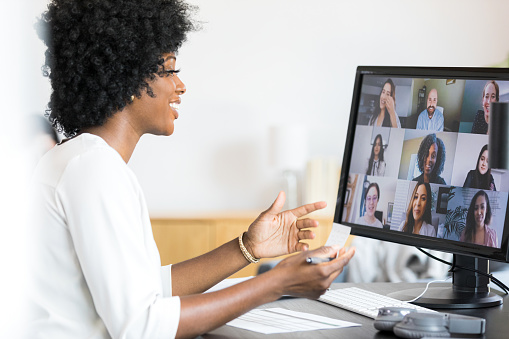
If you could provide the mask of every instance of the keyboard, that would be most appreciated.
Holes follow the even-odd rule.
[[[350,287],[348,288],[330,290],[321,296],[318,300],[331,305],[375,319],[378,314],[378,309],[382,307],[400,307],[416,309],[420,311],[435,312],[436,311],[412,304],[362,289],[355,287]]]

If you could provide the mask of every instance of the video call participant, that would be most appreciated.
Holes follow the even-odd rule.
[[[373,176],[384,176],[385,172],[386,164],[384,160],[384,156],[383,141],[382,137],[379,133],[375,138],[373,143],[370,157],[368,161],[368,168],[366,174]]]
[[[475,116],[472,128],[471,133],[478,134],[488,134],[489,119],[490,111],[490,106],[491,102],[499,102],[499,86],[496,81],[492,80],[486,83],[484,88],[482,96],[482,104],[483,110],[478,110]]]
[[[444,127],[444,117],[442,113],[437,109],[438,99],[438,94],[437,90],[433,88],[429,91],[427,99],[427,108],[420,113],[417,122],[416,129],[423,130],[439,131],[443,131]]]
[[[395,109],[395,97],[396,87],[393,81],[389,78],[384,84],[380,93],[379,100],[379,107],[374,111],[373,115],[370,119],[368,124],[371,126],[380,126],[387,127],[400,128],[401,124],[398,116]]]
[[[418,167],[422,174],[412,180],[421,183],[429,183],[446,184],[445,180],[440,175],[444,168],[445,159],[446,155],[445,146],[442,140],[433,133],[423,138],[418,151]]]
[[[486,143],[482,148],[479,154],[476,165],[476,169],[469,171],[465,180],[463,187],[485,189],[489,190],[496,191],[494,179],[491,174],[491,170],[488,166],[488,146]]]
[[[370,226],[374,227],[383,228],[382,222],[375,217],[375,213],[380,196],[380,190],[378,184],[373,182],[368,187],[366,191],[365,200],[364,198],[365,213],[363,217],[358,217],[355,223],[362,225]]]
[[[408,233],[423,235],[434,237],[436,237],[436,231],[431,220],[431,186],[427,183],[417,183],[414,189],[407,209],[406,218],[401,224],[399,230]]]
[[[488,226],[490,223],[492,214],[488,194],[482,190],[479,190],[474,196],[471,201],[467,214],[465,227],[460,237],[460,241],[470,243],[493,247],[497,247],[498,241],[496,231]]]

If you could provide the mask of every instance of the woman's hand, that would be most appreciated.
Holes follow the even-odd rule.
[[[385,104],[386,106],[386,108],[390,115],[395,117],[396,115],[395,107],[395,103],[394,99],[390,96],[387,96]]]
[[[314,299],[319,298],[330,286],[333,281],[343,270],[355,253],[355,249],[351,248],[347,253],[343,247],[340,251],[338,246],[333,246],[329,247],[322,247],[318,249],[298,254],[287,258],[279,263],[274,269],[270,270],[267,274],[274,274],[274,279],[281,279],[280,285],[282,289],[282,295],[289,295]],[[310,264],[306,262],[306,257],[313,257],[336,258],[330,261],[318,264]]]
[[[308,244],[299,242],[301,240],[310,239],[314,239],[315,235],[311,230],[305,230],[303,229],[318,227],[318,221],[310,219],[302,219],[298,220],[298,218],[312,212],[326,207],[326,202],[318,202],[301,206],[291,210],[281,212],[285,201],[285,196],[284,192],[280,192],[278,196],[270,208],[260,214],[260,215],[250,226],[247,233],[243,239],[245,245],[250,253],[256,258],[261,258],[274,257],[298,251],[303,251],[308,249]]]

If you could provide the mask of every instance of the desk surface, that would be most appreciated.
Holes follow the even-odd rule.
[[[309,338],[310,336],[320,338],[397,338],[391,333],[378,332],[373,326],[373,320],[369,318],[317,301],[300,298],[290,298],[276,301],[264,305],[258,308],[279,307],[296,311],[306,312],[361,324],[361,327],[314,331],[310,334],[312,332],[295,332],[284,334],[270,335],[271,338]],[[481,317],[485,318],[487,323],[485,338],[500,338],[502,333],[509,333],[509,297],[504,297],[504,302],[508,304],[504,310],[504,305],[489,308],[477,309],[455,310],[440,310],[440,311],[459,314]],[[410,288],[425,287],[425,284],[394,283],[367,283],[363,284],[343,283],[339,283],[332,286],[333,289],[349,287],[354,286],[385,295],[392,292]],[[266,338],[269,336],[262,334],[240,329],[225,325],[203,336],[204,339],[227,338]],[[448,284],[433,284],[433,286],[443,286]],[[456,335],[453,337],[462,337]]]

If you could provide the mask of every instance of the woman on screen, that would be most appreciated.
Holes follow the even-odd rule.
[[[474,196],[471,201],[467,214],[465,227],[460,237],[460,241],[470,243],[493,247],[497,247],[498,241],[496,231],[488,226],[490,223],[492,214],[488,194],[482,190],[479,190]]]
[[[378,126],[400,128],[401,126],[400,121],[395,109],[395,95],[396,87],[393,81],[389,77],[385,82],[381,90],[379,98],[379,106],[374,112],[372,117],[370,118],[369,123],[370,126]]]
[[[366,174],[373,176],[384,176],[386,164],[384,160],[384,153],[382,136],[379,133],[375,138],[372,148],[370,157],[368,163],[368,168]]]
[[[478,111],[475,116],[472,128],[471,133],[480,134],[488,134],[489,119],[490,111],[490,106],[491,102],[499,102],[499,86],[496,81],[490,79],[486,84],[483,90],[482,99],[482,105],[483,109]]]
[[[489,190],[496,191],[496,189],[493,176],[491,174],[491,170],[488,166],[488,146],[486,143],[482,148],[479,154],[477,161],[476,169],[469,171],[465,181],[463,187],[485,189]]]
[[[420,183],[429,183],[446,184],[445,180],[440,175],[444,169],[445,157],[446,155],[445,146],[442,140],[433,133],[426,136],[421,143],[418,152],[418,167],[421,172],[419,176],[414,178],[413,181],[417,181]]]
[[[380,196],[380,191],[379,187],[377,183],[370,183],[366,191],[365,200],[364,199],[365,212],[364,216],[357,218],[356,223],[362,225],[370,226],[374,227],[383,228],[382,222],[375,217],[375,213]]]
[[[401,224],[399,230],[408,233],[423,235],[434,237],[436,237],[436,231],[434,227],[431,223],[431,188],[429,183],[417,183],[414,189],[407,209],[406,218]]]

